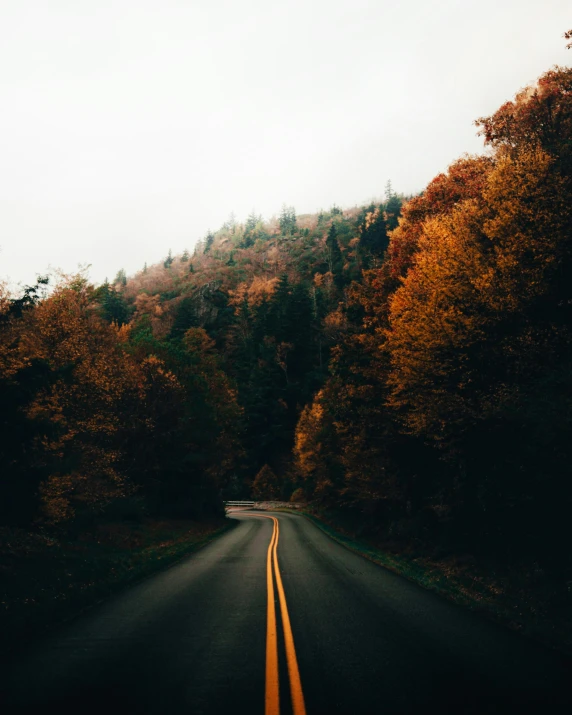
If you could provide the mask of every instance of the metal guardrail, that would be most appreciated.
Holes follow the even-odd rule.
[[[234,506],[254,506],[256,502],[252,501],[242,500],[231,500],[229,501],[225,501],[224,504],[225,507]]]

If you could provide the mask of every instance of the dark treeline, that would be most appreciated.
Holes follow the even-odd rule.
[[[266,222],[254,212],[241,224],[233,217],[194,248],[129,277],[121,270],[114,281],[95,288],[78,275],[47,287],[41,282],[19,296],[1,295],[0,390],[2,405],[0,510],[4,525],[56,525],[73,530],[93,521],[135,513],[197,515],[220,508],[221,498],[251,496],[310,500],[322,507],[346,512],[376,533],[439,551],[467,552],[514,562],[525,559],[547,566],[568,562],[571,361],[572,241],[572,70],[555,68],[490,117],[478,120],[488,153],[460,158],[416,197],[397,195],[388,183],[383,199],[363,207],[300,216],[286,205],[278,218]]]
[[[237,428],[240,412],[235,393],[206,332],[200,328],[190,329],[182,336],[160,343],[144,327],[132,331],[108,314],[116,306],[125,311],[125,304],[107,285],[95,290],[81,275],[61,280],[48,295],[42,295],[45,279],[16,299],[4,294],[0,303],[0,390],[2,405],[0,516],[3,525],[25,527],[31,524],[81,530],[102,519],[150,514],[192,516],[220,510],[220,484],[238,453]]]
[[[560,568],[570,563],[569,542],[572,358],[572,70],[555,68],[492,115],[477,122],[491,151],[484,157],[463,157],[430,183],[423,195],[408,202],[381,266],[363,273],[363,281],[346,292],[347,332],[335,349],[327,382],[301,416],[296,435],[296,459],[307,492],[329,503],[368,512],[370,521],[386,536],[433,544],[437,552],[458,551],[515,562],[522,560]]]
[[[343,298],[345,288],[367,267],[379,264],[388,242],[388,204],[398,213],[402,200],[389,189],[386,201],[344,213],[336,207],[317,216],[297,217],[293,209],[285,206],[278,220],[265,223],[254,214],[241,226],[232,219],[215,233],[209,233],[192,256],[186,251],[130,278],[121,270],[113,282],[93,287],[83,275],[61,277],[51,286],[46,278],[15,296],[3,289],[0,308],[0,390],[4,431],[0,439],[0,453],[3,465],[0,493],[0,524],[14,527],[57,528],[73,535],[107,520],[140,518],[144,516],[197,517],[222,510],[222,497],[250,495],[255,474],[272,474],[268,495],[288,498],[296,483],[291,464],[294,430],[301,411],[327,378],[329,355],[338,333],[331,314]],[[366,236],[363,247],[355,236]]]

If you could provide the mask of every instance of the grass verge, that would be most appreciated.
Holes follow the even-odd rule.
[[[263,508],[302,514],[331,538],[352,551],[436,593],[461,606],[478,612],[549,647],[572,656],[572,582],[521,566],[503,570],[477,563],[470,554],[450,554],[446,557],[436,558],[417,552],[406,542],[386,541],[356,534],[352,524],[345,521],[343,515],[315,508],[310,505],[267,504]]]
[[[221,518],[194,522],[175,520],[145,520],[136,524],[108,524],[99,526],[96,530],[75,540],[15,529],[0,528],[0,631],[2,635],[0,655],[6,655],[18,645],[31,639],[52,626],[75,615],[86,608],[169,565],[206,544],[220,534],[234,526],[233,522]]]

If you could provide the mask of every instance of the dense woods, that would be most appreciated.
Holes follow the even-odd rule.
[[[485,157],[464,157],[431,182],[423,194],[407,203],[381,266],[364,272],[363,282],[346,292],[346,313],[356,317],[333,352],[329,380],[304,411],[296,431],[295,457],[308,490],[321,498],[372,512],[378,528],[444,549],[514,560],[527,559],[549,566],[568,561],[570,485],[566,470],[570,459],[570,435],[572,196],[571,191],[572,71],[555,68],[542,76],[535,87],[524,90],[492,116],[477,122],[490,150]]]
[[[383,198],[366,206],[299,216],[289,205],[268,222],[253,212],[241,223],[233,216],[189,251],[172,255],[130,277],[121,269],[113,282],[94,287],[83,275],[44,279],[17,295],[0,294],[0,391],[2,402],[0,516],[3,526],[80,531],[101,520],[154,515],[198,516],[219,511],[224,497],[301,499],[352,514],[373,532],[419,543],[430,549],[464,551],[508,561],[530,560],[548,568],[569,560],[570,461],[572,333],[572,69],[554,68],[492,115],[476,121],[487,148],[483,156],[462,156],[415,197],[400,196],[388,183]]]

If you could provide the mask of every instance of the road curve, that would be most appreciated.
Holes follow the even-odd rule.
[[[436,596],[343,548],[302,516],[237,511],[238,526],[179,563],[87,612],[4,665],[0,674],[1,713],[52,712],[59,713],[188,713],[192,715],[217,715],[221,713],[325,714],[474,713],[570,712],[570,665],[558,656]]]

